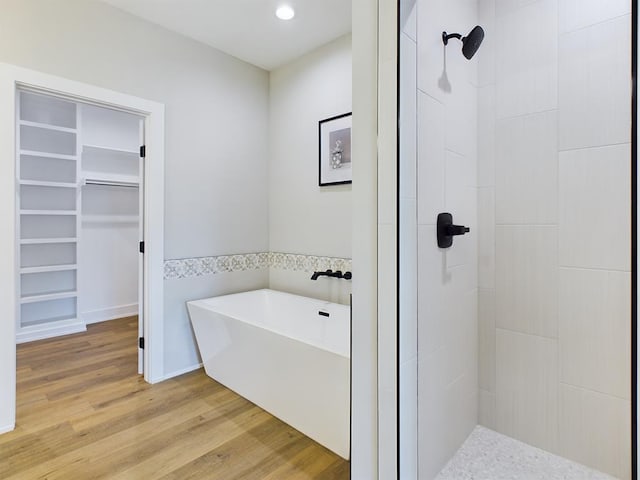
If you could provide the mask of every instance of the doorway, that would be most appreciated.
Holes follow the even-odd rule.
[[[19,277],[17,281],[20,306],[16,338],[17,344],[84,331],[86,325],[136,315],[138,319],[140,338],[144,338],[142,255],[144,215],[144,122],[142,116],[20,88],[17,103],[16,173],[18,186],[16,205]],[[142,349],[139,344],[138,372],[144,372]]]
[[[16,119],[19,109],[19,90],[27,90],[92,106],[136,115],[143,120],[147,164],[142,172],[144,188],[140,196],[135,196],[137,207],[145,213],[141,236],[145,242],[145,251],[139,264],[142,281],[140,307],[144,313],[142,326],[145,338],[143,352],[138,356],[144,359],[144,377],[147,382],[154,383],[163,379],[162,351],[163,347],[162,323],[163,307],[164,137],[164,108],[161,104],[81,83],[9,65],[0,65],[0,93],[3,105],[7,106],[2,116],[2,168],[7,172],[2,174],[4,199],[0,216],[8,227],[2,234],[3,256],[2,260],[3,284],[7,287],[3,293],[3,321],[0,327],[2,334],[3,369],[0,373],[1,393],[0,431],[11,431],[15,425],[15,365],[16,319],[21,318],[21,304],[18,300],[20,267],[16,253],[22,247],[20,233],[21,219],[15,214],[20,192],[16,182],[17,174],[15,160],[20,148],[14,143],[19,136]],[[58,306],[61,316],[69,313],[72,297],[54,299],[64,301]],[[74,252],[66,245],[55,252],[58,259],[66,261]],[[59,246],[71,236],[58,236],[64,239],[54,245]],[[75,290],[65,289],[66,296]],[[65,134],[65,126],[57,131]],[[100,188],[108,185],[91,185]],[[120,185],[113,188],[128,188]],[[70,201],[67,197],[59,201]],[[29,128],[39,128],[36,124]]]

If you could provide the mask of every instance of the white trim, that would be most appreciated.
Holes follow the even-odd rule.
[[[352,357],[351,478],[378,480],[378,463],[377,332],[377,183],[378,63],[378,0],[353,0],[353,15],[352,43],[353,57],[353,111],[352,144],[353,157],[366,160],[353,164],[353,181],[352,190],[353,204],[352,251],[354,273],[352,288]]]
[[[30,326],[22,328],[16,335],[15,343],[19,344],[34,341],[60,336],[78,333],[86,331],[86,325],[80,319],[70,319],[52,323]]]
[[[0,223],[3,227],[0,231],[0,281],[3,287],[0,291],[0,385],[0,424],[9,424],[15,422],[15,396],[16,372],[15,357],[16,319],[18,315],[17,289],[16,230],[15,194],[16,190],[15,158],[17,87],[138,114],[145,118],[147,166],[145,170],[145,208],[146,214],[144,232],[146,241],[144,298],[146,343],[145,354],[145,381],[153,383],[163,379],[163,358],[164,340],[163,336],[164,292],[163,268],[164,256],[164,136],[165,127],[163,104],[75,81],[7,64],[0,63],[0,178]]]
[[[93,324],[126,317],[134,316],[138,314],[138,303],[134,303],[132,304],[124,305],[102,309],[86,311],[80,313],[80,318],[87,324]]]
[[[638,384],[640,384],[640,355],[638,355],[636,359],[636,415],[640,410],[640,395],[638,392]],[[638,296],[637,301],[640,297],[640,272],[636,271],[636,295]],[[636,199],[636,228],[640,219],[640,209],[638,205],[638,199]],[[640,110],[636,112],[636,129],[640,130]],[[640,422],[636,422],[636,440],[640,439]],[[636,335],[637,346],[640,346],[640,328],[637,327]],[[640,471],[640,454],[636,458],[636,471]],[[636,181],[640,186],[640,170],[636,172],[637,176]],[[640,22],[640,8],[635,12],[638,16],[637,20]],[[640,51],[636,51],[637,55],[636,61],[640,61]],[[636,311],[636,318],[633,319],[638,327],[638,314]],[[636,247],[640,248],[640,237],[635,239],[638,243]],[[636,143],[636,149],[639,147]],[[632,41],[637,40],[632,38]]]
[[[397,381],[398,367],[397,363],[398,261],[397,247],[398,219],[397,191],[398,87],[398,36],[397,23],[399,2],[392,0],[379,0],[378,47],[378,359],[378,475],[380,479],[393,480],[398,479],[398,422]]]
[[[0,434],[2,434],[10,432],[14,430],[15,430],[15,423],[14,423],[0,427]]]
[[[203,363],[199,363],[173,372],[165,375],[159,380],[157,381],[163,381],[197,370],[203,368]]]

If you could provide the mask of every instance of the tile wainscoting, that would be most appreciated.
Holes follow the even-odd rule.
[[[350,258],[331,257],[275,252],[262,252],[256,253],[240,254],[166,260],[164,264],[164,279],[177,279],[197,277],[225,272],[231,272],[264,269],[270,268],[284,270],[312,272],[317,271],[330,270],[352,271],[352,262]]]

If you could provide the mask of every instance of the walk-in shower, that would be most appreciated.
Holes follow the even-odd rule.
[[[399,332],[400,477],[404,479],[437,480],[522,478],[531,479],[634,479],[632,433],[636,383],[632,366],[635,348],[632,312],[632,166],[635,159],[632,137],[632,46],[636,36],[633,19],[636,2],[587,0],[483,0],[436,2],[425,0],[402,0],[400,13]]]

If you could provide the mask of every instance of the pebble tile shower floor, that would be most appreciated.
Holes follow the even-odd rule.
[[[549,480],[615,480],[613,477],[521,442],[478,425],[473,431],[462,446],[437,476],[436,480],[536,480],[540,479]]]

